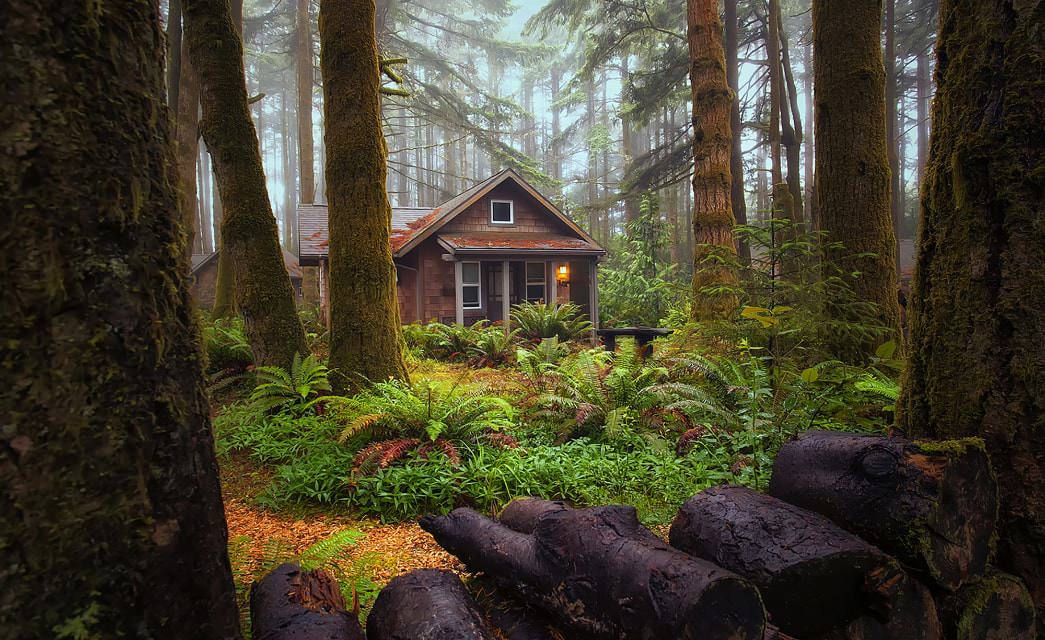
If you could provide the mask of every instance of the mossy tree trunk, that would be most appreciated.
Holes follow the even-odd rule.
[[[735,97],[728,84],[723,43],[723,28],[718,11],[718,2],[711,0],[687,0],[687,17],[693,116],[695,169],[693,179],[694,201],[693,220],[694,242],[694,274],[692,284],[692,318],[699,321],[726,317],[737,309],[737,297],[731,291],[736,282],[733,271],[711,256],[712,252],[735,253],[733,228],[731,156],[733,134],[730,124],[731,105]],[[721,289],[719,293],[708,293],[715,288]]]
[[[187,244],[187,250],[191,253],[196,253],[202,246],[200,239],[198,216],[197,185],[197,161],[199,156],[198,129],[199,101],[199,83],[191,64],[184,52],[180,55],[177,97],[177,103],[170,105],[176,110],[175,147],[180,180],[179,207],[184,227],[190,234]]]
[[[267,192],[256,132],[250,116],[242,62],[243,54],[242,42],[228,2],[206,2],[202,0],[184,0],[185,37],[191,61],[200,81],[202,113],[200,127],[213,161],[223,209],[221,251],[233,270],[237,306],[244,319],[246,331],[258,363],[289,368],[295,353],[307,353],[303,329],[295,308],[293,291],[282,256],[276,223]]]
[[[737,224],[745,226],[748,222],[744,181],[741,114],[738,99],[732,99],[730,110],[731,152],[730,160],[731,178],[731,207]],[[739,47],[738,0],[725,0],[724,7],[725,33],[725,51],[727,82],[735,97],[739,92]],[[749,262],[751,258],[750,246],[745,242],[738,242],[737,247],[740,258],[745,262]]]
[[[886,139],[885,82],[881,42],[882,0],[854,3],[817,0],[812,3],[815,94],[815,170],[817,209],[821,229],[828,233],[827,241],[844,243],[841,250],[828,250],[825,257],[846,273],[860,272],[852,282],[852,292],[826,296],[825,313],[842,322],[862,319],[852,314],[851,298],[876,305],[872,320],[889,329],[890,336],[878,340],[828,336],[826,347],[838,357],[853,360],[869,356],[879,344],[891,338],[900,341],[899,318],[894,261],[896,245],[890,212],[890,174]]]
[[[178,212],[176,172],[164,86],[163,53],[165,40],[156,3],[144,0],[80,3],[51,0],[10,0],[0,3],[0,123],[0,264],[5,280],[0,292],[0,535],[0,635],[6,638],[150,638],[226,640],[240,635],[227,547],[227,536],[202,375],[202,358],[188,293],[188,264]]]
[[[938,89],[932,110],[933,127],[922,200],[922,217],[911,305],[911,348],[898,409],[898,424],[911,433],[936,437],[983,436],[1002,487],[998,565],[1026,580],[1041,617],[1045,610],[1045,363],[1045,229],[1042,225],[1045,166],[1041,148],[1041,126],[1045,119],[1045,87],[1040,76],[1045,64],[1042,27],[1045,22],[1045,2],[944,0],[941,4],[941,28],[937,48]]]
[[[381,380],[406,378],[396,286],[396,273],[390,250],[391,212],[386,190],[387,151],[381,125],[380,100],[381,76],[375,32],[375,0],[321,0],[319,18],[324,104],[327,197],[329,214],[331,367],[336,370],[336,386],[342,390]]]

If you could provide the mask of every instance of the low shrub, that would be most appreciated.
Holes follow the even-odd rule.
[[[536,302],[525,302],[512,306],[511,321],[518,329],[523,339],[535,342],[554,337],[561,341],[577,340],[586,337],[592,328],[592,323],[583,315],[579,306],[573,303],[560,304]]]

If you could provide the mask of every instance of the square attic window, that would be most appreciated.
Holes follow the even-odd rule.
[[[491,200],[491,222],[494,224],[514,224],[514,210],[513,201],[497,200]]]

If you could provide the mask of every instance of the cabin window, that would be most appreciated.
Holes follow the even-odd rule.
[[[491,222],[494,224],[514,224],[514,210],[513,201],[499,200],[491,200]]]
[[[480,273],[481,271],[479,262],[462,262],[462,307],[465,309],[481,309],[481,280]]]
[[[546,278],[545,263],[541,262],[526,262],[526,299],[531,302],[544,301],[546,297]]]

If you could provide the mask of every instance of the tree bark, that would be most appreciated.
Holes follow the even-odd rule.
[[[876,305],[876,312],[869,318],[889,331],[883,339],[873,339],[834,334],[825,336],[828,350],[841,359],[858,360],[871,356],[880,342],[892,339],[901,344],[895,270],[896,242],[890,215],[890,179],[885,125],[884,70],[880,41],[881,0],[853,4],[813,0],[816,156],[815,161],[817,208],[821,229],[828,233],[827,241],[843,243],[842,249],[829,249],[824,256],[845,274],[857,272],[861,275],[851,281],[852,293],[832,288],[825,298],[825,314],[844,322],[862,322],[867,319],[853,312],[852,297]]]
[[[324,142],[327,154],[327,187],[330,239],[331,352],[330,365],[337,373],[335,387],[342,391],[373,382],[407,377],[403,356],[395,269],[390,250],[391,212],[386,190],[387,152],[381,127],[380,104],[380,72],[374,28],[375,0],[321,0],[320,11],[321,68],[324,92]]]
[[[257,138],[250,116],[242,63],[243,55],[242,43],[228,3],[216,3],[199,0],[184,0],[185,36],[191,60],[200,81],[203,116],[200,125],[213,162],[223,207],[221,255],[233,269],[237,306],[244,319],[245,328],[258,364],[290,368],[295,353],[307,355],[304,331],[295,309],[293,292],[280,247],[277,227],[268,196]]]
[[[739,68],[738,51],[739,45],[738,0],[725,0],[725,48],[727,82],[731,91],[730,114],[731,147],[730,156],[730,172],[731,182],[730,201],[736,225],[744,225],[748,224],[744,178],[742,139],[742,129],[739,98]],[[745,242],[737,240],[738,255],[745,264],[751,260],[750,248]]]
[[[898,408],[898,424],[910,433],[938,437],[983,436],[1002,485],[998,565],[1022,578],[1032,593],[1041,621],[1045,612],[1045,518],[1045,368],[1041,365],[1045,336],[1045,235],[1041,229],[1045,168],[1039,136],[1045,117],[1045,90],[1039,76],[1045,62],[1040,27],[1045,16],[1045,2],[966,1],[944,0],[940,6],[942,28],[937,44],[937,86],[911,306],[911,349]]]
[[[787,170],[786,181],[791,197],[789,219],[797,223],[802,221],[803,207],[801,180],[801,162],[802,124],[797,97],[797,85],[794,78],[787,35],[783,25],[782,11],[779,3],[776,3],[778,34],[781,49],[780,64],[786,97],[782,97],[781,104],[782,143],[786,152],[786,164]]]
[[[269,640],[366,640],[356,615],[348,612],[338,584],[330,575],[320,570],[307,571],[295,564],[285,563],[251,585],[250,597],[251,631],[254,638]]]
[[[936,605],[930,590],[916,580],[910,577],[900,585],[896,594],[891,600],[888,621],[873,615],[863,615],[847,624],[819,636],[818,640],[941,640],[945,637]]]
[[[0,242],[4,286],[0,291],[0,539],[0,634],[7,638],[145,638],[226,640],[240,637],[221,498],[194,314],[188,292],[188,263],[178,211],[176,172],[163,66],[165,42],[157,2],[72,3],[55,0],[16,0],[0,3],[0,123]]]
[[[296,71],[298,142],[300,171],[300,202],[308,204],[313,203],[315,198],[314,152],[312,115],[314,76],[311,20],[309,12],[311,0],[297,0],[296,15],[296,47],[295,51]]]
[[[863,615],[873,614],[888,620],[891,605],[906,579],[898,562],[820,515],[743,487],[721,485],[699,493],[684,504],[671,525],[669,540],[673,547],[746,577],[759,588],[773,623],[786,633],[800,637],[814,637]]]
[[[886,139],[890,172],[890,214],[895,238],[899,238],[901,233],[902,213],[900,202],[900,180],[899,157],[897,150],[898,139],[897,84],[895,0],[885,0],[885,18],[884,22],[885,38],[885,52],[884,56],[885,74]],[[900,271],[899,253],[896,250],[894,267],[898,275]]]
[[[189,253],[199,253],[202,249],[199,218],[197,174],[197,164],[199,156],[199,129],[198,125],[200,88],[198,79],[186,54],[181,56],[177,111],[176,130],[176,157],[180,181],[179,206],[182,223],[188,235],[186,248]]]
[[[439,640],[467,639],[472,640],[494,640],[498,637],[490,627],[477,605],[458,577],[449,571],[430,569],[412,571],[395,578],[381,591],[367,619],[367,632],[369,640],[398,640],[411,638]]]
[[[762,637],[766,620],[756,588],[736,575],[672,549],[639,524],[633,507],[601,507],[592,509],[556,511],[540,518],[532,535],[516,532],[469,509],[458,509],[444,517],[427,516],[419,523],[446,549],[460,558],[472,571],[482,571],[502,587],[520,593],[524,599],[558,616],[562,622],[575,630],[605,638],[670,638],[682,640]]]
[[[182,36],[182,9],[181,0],[170,0],[168,7],[166,88],[167,86],[167,102],[177,118],[179,99],[179,85],[181,78],[181,65],[183,49]]]
[[[711,256],[713,252],[735,254],[733,227],[731,158],[733,134],[730,127],[730,115],[733,98],[727,79],[723,43],[723,31],[716,2],[711,0],[687,0],[687,15],[695,163],[693,182],[694,198],[693,222],[694,247],[691,315],[694,320],[701,321],[727,317],[735,311],[738,303],[736,294],[729,292],[736,282],[736,277],[732,270]],[[715,288],[726,289],[726,292],[711,292]]]
[[[981,441],[973,438],[938,443],[814,430],[782,446],[774,463],[768,494],[796,505],[822,514],[925,573],[938,585],[952,591],[966,582],[976,581],[985,571],[997,517],[997,486]]]

